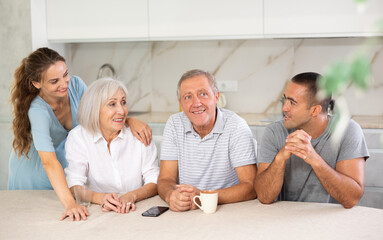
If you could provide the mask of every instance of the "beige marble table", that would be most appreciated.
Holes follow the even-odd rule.
[[[204,214],[199,210],[180,213],[169,211],[156,218],[142,217],[141,213],[155,205],[167,205],[157,196],[137,203],[137,211],[127,214],[118,214],[113,212],[103,213],[98,205],[92,205],[89,209],[90,215],[87,221],[71,222],[67,219],[63,221],[58,221],[63,208],[53,191],[0,191],[0,239],[37,239],[41,240],[46,239],[114,239],[235,239],[339,239],[383,239],[383,210],[358,206],[351,209],[345,209],[339,205],[333,204],[286,202],[279,202],[269,205],[264,205],[255,200],[232,204],[220,205],[215,214]]]

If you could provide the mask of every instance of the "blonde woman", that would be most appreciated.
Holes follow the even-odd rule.
[[[92,202],[100,205],[104,211],[114,211],[120,213],[127,213],[135,210],[135,203],[158,194],[156,185],[159,172],[156,146],[153,142],[147,147],[134,137],[130,128],[124,124],[128,113],[127,100],[127,90],[121,82],[111,79],[102,79],[92,83],[86,91],[80,103],[78,117],[79,125],[69,133],[65,148],[68,166],[65,170],[69,187],[73,188],[78,185],[88,184],[93,192]]]

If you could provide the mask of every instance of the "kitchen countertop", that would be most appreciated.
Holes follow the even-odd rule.
[[[250,126],[265,126],[272,122],[282,118],[282,116],[278,114],[273,114],[267,115],[260,113],[261,114],[249,113],[238,113],[238,115],[245,119]],[[374,116],[360,115],[356,115],[351,117],[364,129],[383,129],[383,116]],[[171,115],[176,112],[145,112],[141,113],[135,112],[134,114],[128,115],[136,117],[141,120],[148,123],[165,123]]]

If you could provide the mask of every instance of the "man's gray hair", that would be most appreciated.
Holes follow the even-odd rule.
[[[78,109],[78,113],[77,118],[79,126],[80,125],[93,134],[100,133],[100,127],[99,116],[101,108],[105,105],[108,100],[120,89],[123,91],[127,98],[128,92],[126,88],[123,83],[117,80],[110,78],[104,78],[95,81],[88,87],[83,95]]]
[[[216,81],[214,76],[210,73],[209,72],[198,69],[192,69],[194,70],[187,71],[187,72],[183,74],[178,83],[177,88],[177,96],[179,101],[181,99],[180,92],[180,87],[183,81],[198,76],[204,76],[208,79],[210,87],[211,87],[215,95],[218,91],[218,89]]]

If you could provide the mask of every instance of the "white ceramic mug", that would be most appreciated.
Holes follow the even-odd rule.
[[[218,192],[214,190],[204,190],[206,191],[201,191],[200,196],[194,196],[193,201],[204,213],[209,213],[207,214],[213,213],[215,212],[218,204]],[[197,198],[200,200],[201,204],[200,206],[196,201],[196,197]]]

